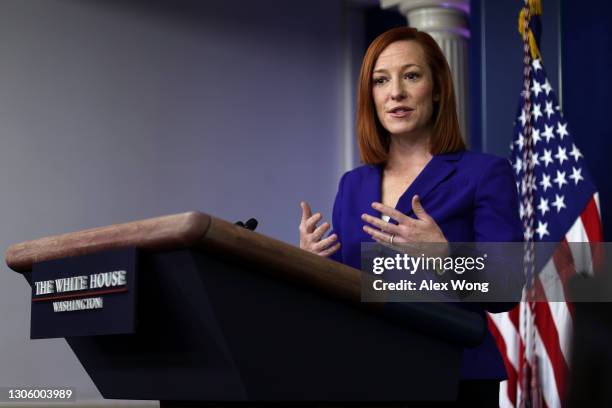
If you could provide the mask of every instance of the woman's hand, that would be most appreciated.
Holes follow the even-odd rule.
[[[398,224],[387,223],[380,218],[377,218],[367,214],[362,214],[362,220],[374,226],[364,225],[363,229],[367,233],[376,241],[383,244],[430,243],[448,243],[441,230],[433,218],[427,214],[420,201],[418,196],[414,195],[412,199],[412,207],[417,219],[408,216],[395,209],[377,202],[372,203],[372,207],[377,210],[395,220]]]
[[[322,239],[323,235],[329,230],[330,226],[327,222],[317,226],[317,223],[322,219],[322,215],[319,213],[312,215],[312,211],[308,203],[301,201],[302,215],[299,227],[300,235],[300,248],[318,255],[327,257],[337,252],[340,248],[340,242],[336,242],[338,236],[334,234]]]

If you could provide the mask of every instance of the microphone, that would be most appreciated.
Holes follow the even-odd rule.
[[[254,218],[249,218],[251,219],[247,220],[244,226],[248,229],[254,231],[258,225],[258,221]]]
[[[254,231],[258,225],[258,221],[255,218],[251,218],[244,223],[241,221],[239,221],[235,222],[235,225],[245,228],[249,230]]]

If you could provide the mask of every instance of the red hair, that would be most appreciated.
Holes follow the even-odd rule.
[[[388,131],[381,124],[376,112],[372,95],[372,76],[375,64],[382,51],[393,42],[405,40],[416,41],[421,47],[424,53],[427,64],[432,74],[434,95],[439,95],[438,101],[434,102],[432,135],[430,147],[430,151],[432,155],[464,150],[466,146],[460,131],[456,108],[456,102],[451,72],[447,61],[441,49],[432,37],[428,34],[411,27],[399,27],[387,31],[376,38],[369,46],[364,57],[360,73],[357,108],[357,133],[361,160],[367,164],[378,164],[387,161],[390,142]]]

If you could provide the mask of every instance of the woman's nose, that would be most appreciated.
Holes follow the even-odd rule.
[[[391,98],[394,100],[403,100],[407,95],[406,96],[406,91],[401,80],[396,80],[392,82],[391,94]]]

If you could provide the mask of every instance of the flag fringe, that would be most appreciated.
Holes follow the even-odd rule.
[[[538,46],[532,31],[528,29],[528,34],[527,32],[529,42],[530,52],[532,59],[542,59]],[[542,14],[541,0],[529,0],[529,16],[538,15]],[[519,14],[518,25],[518,30],[521,35],[523,35],[525,30],[525,8],[523,8]]]

